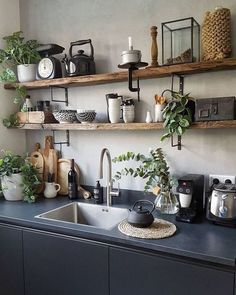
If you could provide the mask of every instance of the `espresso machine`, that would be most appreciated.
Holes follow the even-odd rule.
[[[204,175],[196,174],[188,174],[178,179],[177,191],[179,194],[179,200],[180,208],[176,216],[176,220],[189,223],[193,223],[200,220],[203,215],[204,207]]]

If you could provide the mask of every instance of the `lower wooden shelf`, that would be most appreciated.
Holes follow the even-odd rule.
[[[65,124],[67,123],[61,124],[50,123],[48,124],[22,124],[15,128],[27,130],[76,130],[80,131],[101,130],[153,130],[159,130],[163,129],[163,123],[118,123],[114,124],[106,123],[97,123],[79,124],[81,123]],[[215,129],[232,128],[236,128],[236,120],[229,120],[225,121],[214,121],[194,122],[191,126],[191,128],[196,129]]]

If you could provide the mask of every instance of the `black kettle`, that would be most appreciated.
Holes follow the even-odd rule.
[[[129,209],[130,212],[127,219],[128,223],[135,227],[144,228],[149,226],[153,223],[154,219],[152,212],[153,212],[155,208],[155,204],[152,202],[148,200],[138,200],[140,201],[136,201],[133,206],[132,209]],[[151,211],[150,211],[142,206],[141,204],[145,204],[152,205],[152,207]],[[136,205],[140,204],[139,205],[139,206]]]
[[[95,74],[95,73],[94,51],[91,39],[86,39],[88,40],[81,40],[73,42],[70,43],[69,55],[69,59],[66,55],[62,61],[64,64],[64,72],[65,76],[73,76],[90,75]],[[78,46],[84,45],[89,43],[90,47],[90,55],[88,55],[84,54],[84,50],[78,50],[76,54],[73,55],[73,47]]]

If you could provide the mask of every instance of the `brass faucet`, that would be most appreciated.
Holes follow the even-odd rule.
[[[119,183],[118,185],[118,189],[114,191],[113,192],[112,179],[112,162],[110,153],[108,149],[107,148],[103,148],[100,155],[99,175],[99,179],[103,179],[103,165],[104,155],[106,155],[108,164],[107,175],[107,183],[106,190],[107,206],[111,206],[112,204],[112,196],[119,196]]]

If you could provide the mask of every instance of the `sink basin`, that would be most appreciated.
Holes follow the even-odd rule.
[[[128,209],[122,208],[110,207],[99,205],[90,204],[74,202],[69,204],[46,212],[39,215],[35,216],[37,218],[41,218],[47,220],[53,220],[66,222],[95,227],[105,229],[110,229],[116,226],[121,221],[127,217],[129,212]]]

